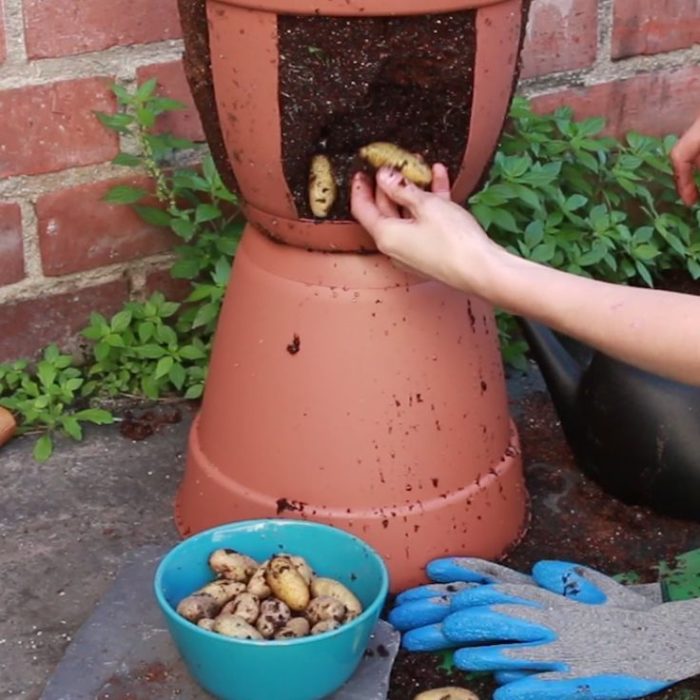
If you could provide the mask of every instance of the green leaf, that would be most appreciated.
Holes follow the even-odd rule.
[[[539,244],[532,252],[531,259],[536,262],[545,263],[550,262],[554,255],[556,247],[554,243],[550,242]]]
[[[199,384],[189,387],[187,390],[184,397],[185,399],[190,400],[197,399],[201,397],[203,393],[203,384]]]
[[[182,365],[178,363],[174,363],[168,372],[168,376],[173,385],[179,390],[181,390],[185,382],[186,378],[186,373]]]
[[[110,326],[113,333],[123,333],[129,326],[132,319],[132,313],[128,310],[122,310],[113,316],[111,322]]]
[[[144,344],[153,337],[155,327],[153,323],[149,321],[144,321],[139,324],[138,329],[138,334],[140,342]]]
[[[170,214],[166,211],[157,207],[142,205],[136,205],[133,208],[143,221],[152,225],[159,227],[170,227],[172,219]]]
[[[200,273],[201,267],[200,263],[195,259],[180,259],[174,263],[171,269],[171,274],[174,279],[193,279]]]
[[[96,116],[102,125],[114,131],[121,133],[128,133],[129,127],[133,124],[134,120],[133,116],[121,113],[111,114],[96,112]]]
[[[83,434],[82,428],[77,419],[73,416],[63,416],[61,419],[61,424],[65,433],[76,441],[82,440]]]
[[[216,219],[221,216],[221,212],[219,208],[212,204],[207,203],[203,203],[197,206],[195,217],[195,223],[202,223]]]
[[[148,344],[140,347],[135,348],[135,353],[140,357],[151,359],[157,359],[162,357],[165,355],[166,351],[162,346],[153,344]]]
[[[587,204],[588,200],[585,196],[579,194],[575,194],[567,199],[565,206],[566,210],[571,212],[577,210],[581,208]]]
[[[52,365],[45,361],[39,363],[37,370],[37,374],[41,383],[45,388],[49,388],[54,382],[56,378],[57,372],[56,368]]]
[[[492,219],[494,224],[500,228],[513,233],[519,233],[520,229],[510,211],[504,208],[492,209]]]
[[[48,434],[44,434],[36,441],[33,452],[33,455],[36,461],[41,462],[45,462],[51,457],[53,450],[53,442],[51,436]]]
[[[139,86],[135,93],[135,97],[140,101],[144,101],[153,96],[157,87],[157,80],[154,78],[152,78],[147,80]]]
[[[187,241],[191,240],[192,237],[196,231],[196,224],[188,219],[180,218],[172,218],[170,221],[170,226],[177,235]]]
[[[200,348],[193,345],[187,345],[182,347],[179,351],[179,355],[182,359],[193,360],[203,359],[206,355],[204,351]]]
[[[651,244],[642,244],[634,247],[634,255],[639,259],[645,261],[649,261],[655,258],[659,255],[659,251],[657,247]]]
[[[103,201],[115,204],[133,204],[139,201],[148,195],[148,192],[142,188],[125,185],[119,185],[110,189],[103,198]]]
[[[193,328],[205,326],[215,320],[219,312],[219,306],[213,303],[209,303],[201,306],[198,310],[193,323]]]
[[[165,356],[158,361],[154,375],[155,379],[159,379],[167,375],[170,371],[174,364],[174,359],[170,356]]]
[[[88,422],[99,425],[107,425],[114,422],[114,416],[108,411],[103,409],[93,408],[89,408],[77,412],[73,416],[78,420]]]
[[[130,167],[140,167],[142,163],[141,157],[135,155],[124,153],[120,153],[111,161],[115,165]]]

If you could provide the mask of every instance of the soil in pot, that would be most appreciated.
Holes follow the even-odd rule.
[[[352,173],[363,166],[356,154],[361,147],[374,141],[389,141],[423,155],[428,162],[443,162],[455,178],[466,147],[471,109],[476,38],[475,29],[476,11],[449,14],[399,17],[348,18],[316,16],[279,16],[280,90],[284,171],[299,211],[305,217],[312,217],[308,201],[308,174],[312,155],[325,153],[334,165],[340,193],[329,219],[350,219],[348,183]]]

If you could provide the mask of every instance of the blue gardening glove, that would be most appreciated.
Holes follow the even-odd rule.
[[[528,584],[493,584],[461,592],[462,608],[450,614],[439,624],[409,631],[403,638],[408,649],[438,648],[440,639],[443,647],[459,647],[454,656],[455,666],[466,671],[528,672],[532,675],[508,683],[495,691],[494,700],[611,700],[641,697],[700,673],[700,599],[654,605],[645,609],[629,609],[607,605],[589,605]]]
[[[462,606],[462,593],[491,583],[496,591],[498,585],[506,583],[515,584],[538,585],[550,591],[583,603],[610,605],[632,609],[645,609],[662,601],[660,584],[636,586],[625,586],[590,568],[566,562],[544,561],[535,565],[531,576],[485,560],[463,557],[452,557],[431,561],[426,568],[427,575],[434,583],[407,590],[397,596],[395,607],[389,612],[389,620],[396,629],[404,631],[440,622],[449,614]]]

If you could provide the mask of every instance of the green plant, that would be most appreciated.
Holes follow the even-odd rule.
[[[199,398],[202,394],[209,352],[209,339],[204,340],[194,335],[185,340],[169,322],[180,308],[180,304],[166,301],[162,293],[155,293],[146,302],[130,302],[109,320],[100,314],[92,313],[89,325],[81,334],[92,342],[92,362],[88,363],[86,373],[89,380],[86,384],[90,393],[112,396],[117,395],[142,395],[151,399],[157,399],[165,394],[177,393],[187,399]]]
[[[55,434],[61,434],[80,441],[83,436],[83,423],[104,424],[112,423],[113,418],[109,412],[99,408],[87,407],[84,400],[91,393],[80,370],[70,356],[61,354],[54,344],[45,349],[41,359],[31,371],[27,363],[23,361],[0,365],[0,404],[20,418],[19,433],[41,433],[34,447],[34,457],[39,461],[46,461],[53,452]]]
[[[624,141],[598,136],[606,124],[602,118],[575,121],[569,108],[562,108],[550,115],[535,115],[527,101],[519,97],[513,104],[510,123],[484,189],[470,199],[470,209],[494,240],[516,254],[572,273],[619,283],[653,285],[655,280],[671,269],[686,269],[694,279],[700,278],[700,208],[689,209],[680,202],[675,191],[669,155],[676,137],[661,139],[629,133]],[[525,346],[519,339],[511,318],[498,314],[505,358],[512,364],[523,367]]]
[[[117,114],[97,113],[101,123],[115,132],[135,137],[140,151],[136,154],[120,152],[114,159],[115,164],[145,170],[151,177],[156,191],[151,192],[141,187],[122,185],[112,188],[105,197],[107,202],[130,205],[147,223],[169,229],[183,242],[173,250],[178,257],[171,270],[172,277],[191,281],[192,289],[178,320],[182,329],[203,329],[205,334],[212,334],[230,273],[232,259],[238,246],[244,223],[238,204],[238,198],[224,186],[209,154],[202,158],[200,167],[172,167],[177,154],[195,148],[192,142],[156,131],[157,119],[163,114],[185,108],[181,103],[156,95],[156,80],[148,80],[131,93],[117,84],[113,88],[119,107]]]

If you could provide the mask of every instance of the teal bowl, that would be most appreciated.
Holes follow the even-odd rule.
[[[154,584],[155,594],[171,635],[189,671],[201,687],[220,700],[319,700],[336,691],[352,676],[362,659],[388,593],[388,572],[380,556],[363,541],[342,530],[312,522],[270,519],[227,524],[195,535],[177,545],[163,558],[156,572]],[[360,616],[334,631],[311,637],[277,641],[256,641],[228,638],[198,627],[177,614],[176,607],[179,601],[214,578],[208,563],[208,557],[216,548],[231,548],[246,554],[261,562],[276,553],[284,552],[303,556],[319,575],[336,579],[348,587],[362,602],[364,610]]]

